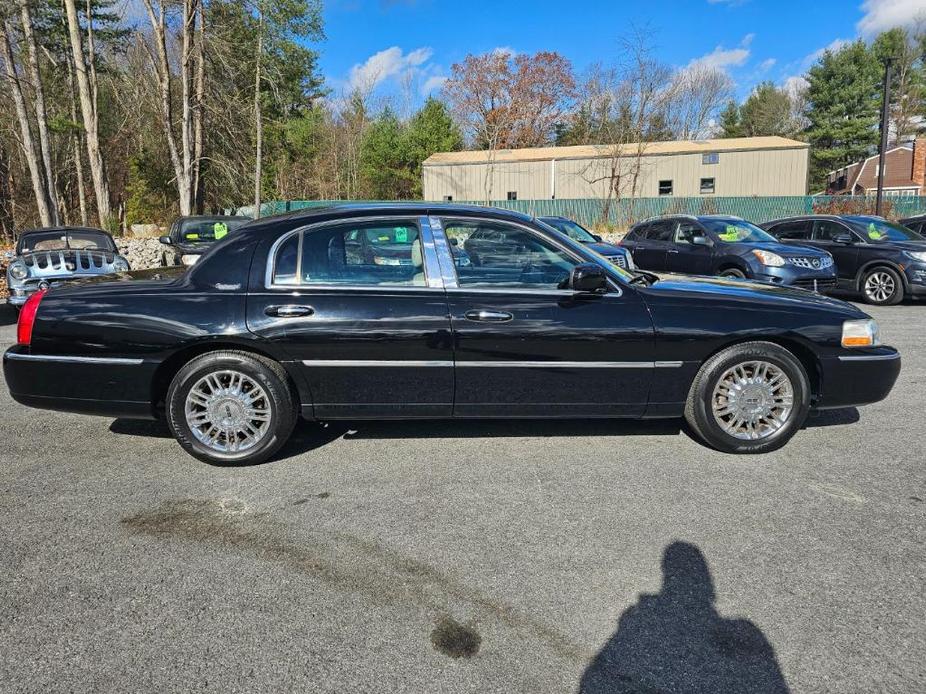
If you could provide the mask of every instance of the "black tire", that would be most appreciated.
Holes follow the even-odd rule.
[[[746,279],[746,274],[741,270],[737,268],[728,268],[721,271],[719,276],[724,277]]]
[[[180,445],[191,455],[202,461],[217,465],[252,465],[266,461],[289,439],[297,419],[297,406],[285,372],[278,363],[262,356],[240,351],[217,351],[201,355],[193,359],[181,368],[171,382],[166,399],[166,419],[171,432]],[[185,403],[191,390],[203,377],[221,371],[233,371],[243,374],[258,384],[265,392],[270,418],[266,431],[253,447],[238,452],[222,452],[209,447],[195,436],[185,416]]]
[[[708,445],[722,452],[742,454],[770,452],[781,447],[803,426],[809,412],[811,395],[808,376],[800,361],[789,351],[778,345],[767,342],[750,342],[732,346],[711,357],[700,369],[691,386],[685,410],[685,418],[695,435]],[[714,390],[726,372],[735,366],[753,361],[764,361],[777,367],[789,378],[792,388],[792,407],[785,423],[776,431],[757,439],[742,439],[727,433],[712,412]]]
[[[903,300],[904,292],[904,285],[899,273],[892,268],[884,266],[877,266],[866,271],[861,280],[860,287],[863,298],[868,304],[883,306],[895,305]],[[893,287],[888,291],[886,287]]]

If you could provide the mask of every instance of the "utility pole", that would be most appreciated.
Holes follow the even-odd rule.
[[[884,172],[886,165],[886,155],[889,131],[891,63],[893,59],[888,57],[885,62],[880,130],[880,144],[876,202],[876,215],[882,215],[882,210]]]

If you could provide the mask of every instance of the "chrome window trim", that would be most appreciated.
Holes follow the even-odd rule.
[[[586,260],[573,249],[563,244],[556,238],[542,234],[535,229],[520,222],[504,219],[454,214],[442,216],[431,215],[431,226],[435,229],[439,228],[444,241],[444,248],[438,248],[444,263],[448,261],[454,282],[449,285],[445,276],[445,288],[469,291],[474,291],[487,288],[475,288],[471,289],[459,285],[458,279],[443,224],[446,221],[459,221],[471,223],[491,223],[516,227],[555,246],[578,264],[590,263],[595,261]],[[539,291],[544,293],[555,292],[563,292],[570,295],[575,295],[575,291],[552,288],[544,289],[540,287],[534,289],[526,284],[523,289],[510,287],[504,288],[511,292],[524,292],[535,293]],[[623,291],[619,283],[608,275],[607,279],[611,290],[605,296],[612,294],[621,296]]]
[[[895,353],[880,355],[842,355],[838,356],[839,361],[887,361],[901,358],[900,352]]]
[[[426,286],[438,289],[443,289],[444,285],[443,275],[439,260],[439,255],[435,247],[436,242],[429,216],[421,215],[418,220],[422,250],[423,269],[426,279]]]
[[[433,215],[428,218],[430,228],[434,235],[436,255],[439,265],[444,288],[457,288],[459,285],[451,245],[444,231],[441,219]]]
[[[41,355],[27,354],[12,352],[6,352],[5,357],[11,360],[26,361],[36,361],[64,363],[104,364],[117,365],[139,365],[145,361],[140,358],[93,357],[81,356],[55,355]]]
[[[433,288],[429,283],[427,254],[428,250],[425,244],[424,233],[421,223],[422,216],[410,215],[386,215],[352,217],[332,219],[306,225],[289,230],[276,239],[268,251],[264,281],[264,290],[283,290],[296,291],[308,288],[312,290],[325,289],[362,288],[371,290],[384,289],[406,289],[419,290]],[[344,225],[382,222],[398,220],[406,221],[416,225],[422,247],[425,285],[382,285],[378,284],[344,285],[333,283],[302,283],[301,263],[302,259],[302,234],[321,230],[327,227]],[[294,234],[299,234],[297,265],[298,284],[277,284],[273,282],[277,252],[282,244]]]

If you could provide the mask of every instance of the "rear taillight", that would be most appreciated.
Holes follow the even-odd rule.
[[[28,346],[31,342],[32,334],[36,315],[39,305],[43,298],[47,290],[43,289],[31,295],[27,300],[23,306],[20,313],[17,326],[17,341],[19,345],[24,345]]]

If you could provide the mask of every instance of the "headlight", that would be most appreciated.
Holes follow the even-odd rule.
[[[915,260],[922,262],[926,262],[926,251],[905,251],[906,255]]]
[[[880,332],[879,327],[876,321],[872,319],[863,319],[859,320],[851,320],[843,322],[842,336],[841,343],[843,347],[851,348],[856,347],[871,347],[880,345]]]
[[[757,249],[753,249],[752,252],[763,265],[774,267],[782,267],[785,263],[784,258],[777,254],[768,251]]]
[[[181,263],[186,266],[191,266],[196,263],[200,256],[197,254],[183,254],[180,259]]]
[[[11,279],[20,281],[24,279],[28,276],[28,269],[25,264],[20,259],[10,264],[8,270]]]
[[[130,269],[129,264],[126,259],[120,256],[118,256],[114,259],[113,266],[114,271],[119,272],[125,272]]]

